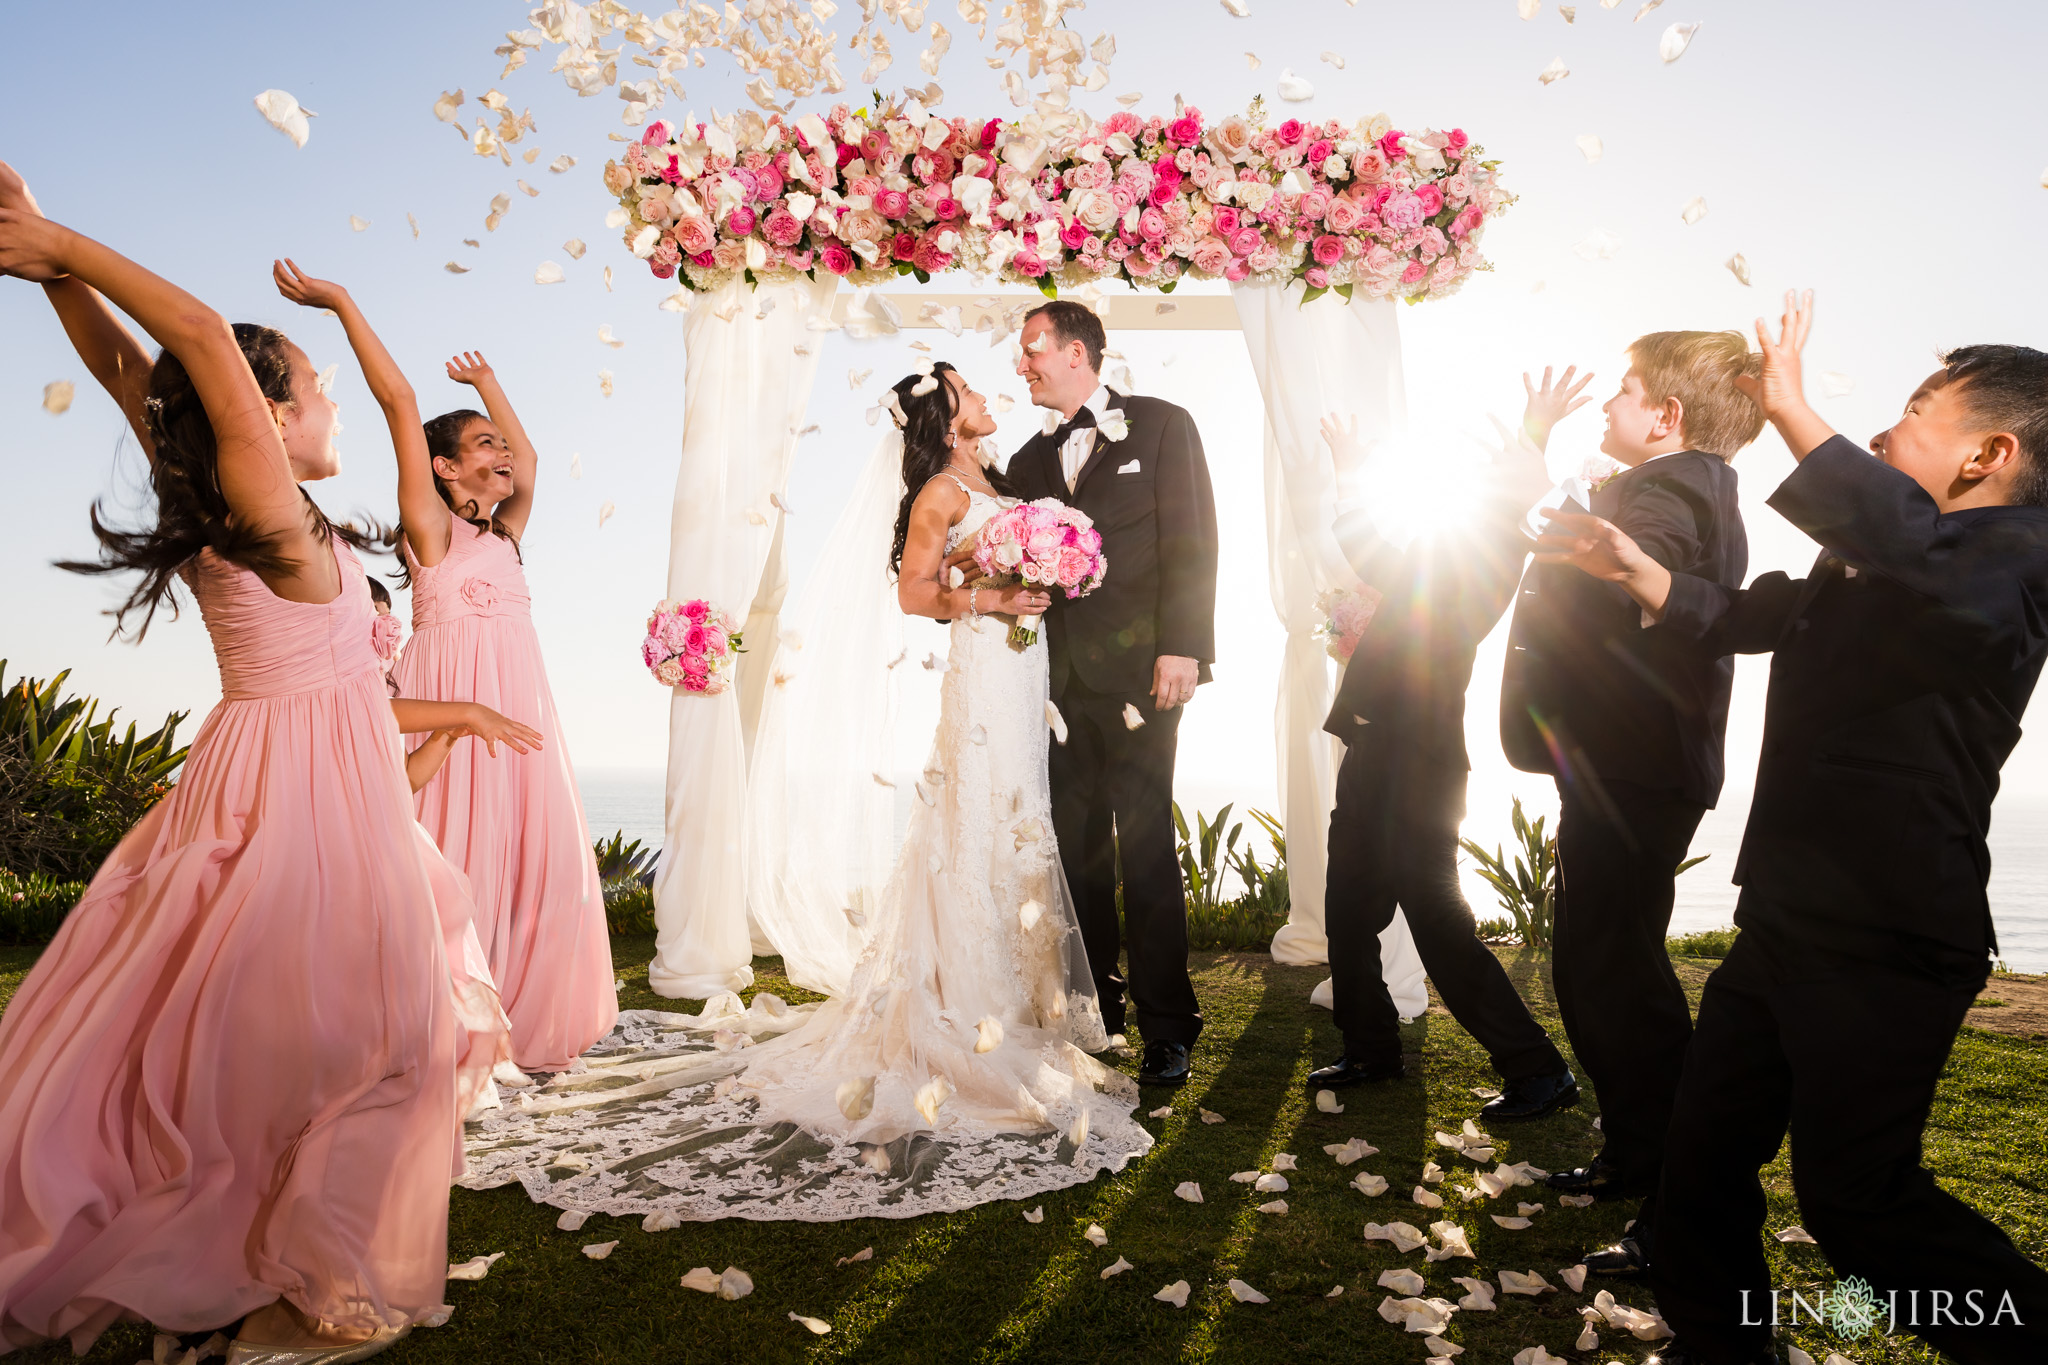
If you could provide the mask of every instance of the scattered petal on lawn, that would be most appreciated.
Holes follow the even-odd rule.
[[[708,1293],[716,1293],[719,1287],[719,1277],[707,1267],[697,1267],[686,1273],[680,1280],[681,1287]]]
[[[1743,254],[1738,252],[1733,255],[1724,263],[1726,267],[1740,283],[1746,286],[1751,285],[1751,273],[1750,268]]]
[[[1583,1292],[1588,1270],[1583,1263],[1562,1269],[1559,1273],[1566,1286],[1574,1293]]]
[[[590,1215],[587,1211],[577,1210],[566,1210],[558,1217],[556,1225],[558,1229],[566,1231],[579,1231]]]
[[[1444,1357],[1462,1354],[1466,1348],[1462,1346],[1433,1335],[1425,1338],[1424,1346],[1434,1356]]]
[[[1157,1300],[1168,1303],[1177,1308],[1185,1308],[1190,1290],[1189,1282],[1183,1280],[1179,1280],[1165,1286],[1153,1296]]]
[[[1200,1204],[1204,1202],[1199,1184],[1195,1182],[1183,1182],[1176,1187],[1174,1192],[1176,1196],[1188,1202]]]
[[[832,1329],[830,1323],[823,1320],[798,1314],[792,1311],[788,1315],[788,1320],[798,1323],[814,1334],[822,1336],[830,1333]]]
[[[1689,226],[1695,224],[1707,215],[1708,209],[1707,203],[1703,197],[1696,196],[1683,206],[1681,213],[1681,217],[1684,224]]]
[[[752,1279],[747,1273],[734,1267],[728,1266],[719,1278],[716,1292],[721,1299],[730,1301],[740,1299],[752,1293],[755,1287]]]
[[[1412,1199],[1414,1203],[1422,1207],[1434,1209],[1442,1208],[1444,1202],[1440,1196],[1418,1184],[1412,1191]]]
[[[1100,1278],[1105,1280],[1135,1268],[1134,1266],[1120,1255],[1110,1266],[1104,1268],[1100,1273]]]
[[[1476,1097],[1483,1099],[1499,1098],[1501,1092],[1497,1089],[1489,1087],[1470,1087],[1471,1093]]]
[[[1027,1223],[1038,1224],[1043,1223],[1044,1215],[1043,1208],[1041,1206],[1028,1211],[1024,1211],[1022,1216]]]
[[[1521,1350],[1513,1358],[1513,1365],[1567,1365],[1564,1360],[1549,1353],[1541,1344]]]
[[[835,1263],[835,1267],[842,1267],[849,1264],[872,1260],[874,1249],[870,1246],[848,1256],[838,1258]]]
[[[1599,1338],[1592,1324],[1588,1323],[1583,1326],[1580,1334],[1574,1344],[1574,1349],[1581,1352],[1589,1352],[1597,1350],[1599,1346]],[[1806,1365],[1812,1365],[1809,1359]]]
[[[1593,134],[1583,134],[1576,138],[1576,144],[1587,162],[1591,164],[1600,161],[1604,153],[1602,138]]]
[[[1174,1113],[1172,1106],[1163,1106],[1148,1113],[1148,1117],[1156,1119],[1163,1119],[1171,1117]]]
[[[1410,1333],[1433,1335],[1441,1332],[1448,1324],[1456,1308],[1445,1299],[1435,1298],[1408,1297],[1397,1299],[1390,1295],[1384,1297],[1378,1308],[1379,1315],[1388,1322],[1401,1325]]]
[[[1445,1178],[1445,1173],[1434,1161],[1426,1163],[1422,1173],[1422,1179],[1425,1184],[1435,1184],[1442,1183]]]
[[[1538,79],[1540,83],[1546,86],[1564,78],[1571,73],[1561,57],[1556,57],[1539,74]]]
[[[1525,1217],[1531,1217],[1542,1212],[1545,1206],[1540,1202],[1534,1203],[1523,1202],[1518,1204],[1517,1211],[1518,1215]]]
[[[1376,1281],[1378,1286],[1390,1289],[1404,1296],[1420,1295],[1426,1284],[1422,1276],[1413,1270],[1405,1268],[1392,1268],[1381,1272]]]
[[[1273,1173],[1255,1176],[1254,1189],[1261,1193],[1280,1193],[1289,1190],[1289,1183],[1283,1175]]]
[[[1454,1277],[1453,1282],[1469,1291],[1458,1302],[1457,1307],[1464,1311],[1490,1311],[1495,1309],[1494,1288],[1490,1282],[1470,1277]]]
[[[1316,1093],[1315,1101],[1318,1111],[1333,1114],[1340,1114],[1344,1112],[1344,1107],[1338,1100],[1334,1090],[1322,1089]]]
[[[1226,1122],[1225,1116],[1203,1108],[1198,1108],[1198,1112],[1201,1122],[1212,1125]]]
[[[607,1258],[620,1242],[616,1240],[585,1245],[582,1249],[582,1253],[589,1259],[600,1260]]]
[[[1229,1178],[1232,1182],[1249,1184],[1257,1181],[1262,1174],[1255,1170],[1247,1170],[1233,1173]]]
[[[458,1281],[480,1281],[484,1279],[492,1265],[507,1253],[499,1252],[473,1258],[463,1263],[449,1265],[446,1279]]]
[[[1490,1215],[1495,1223],[1504,1228],[1512,1230],[1519,1230],[1526,1229],[1531,1226],[1531,1219],[1518,1216],[1513,1217],[1498,1215]]]
[[[75,387],[72,381],[58,380],[45,385],[43,390],[42,405],[45,411],[53,415],[61,415],[71,407],[75,396]]]
[[[1325,1297],[1334,1299],[1342,1296],[1344,1292],[1344,1285],[1338,1284],[1326,1293]]]
[[[1594,1196],[1565,1194],[1558,1197],[1561,1205],[1578,1208],[1591,1207],[1596,1201]]]
[[[1258,1205],[1256,1211],[1263,1214],[1286,1215],[1289,1211],[1289,1205],[1285,1199],[1266,1202],[1268,1203]]]
[[[1676,61],[1685,53],[1701,25],[1697,23],[1674,23],[1665,30],[1659,40],[1659,56],[1664,63],[1668,64]]]
[[[1383,1225],[1369,1222],[1364,1226],[1364,1237],[1366,1241],[1381,1240],[1392,1242],[1398,1252],[1405,1253],[1424,1246],[1427,1240],[1420,1231],[1413,1226],[1404,1222],[1395,1222]]]
[[[1533,1296],[1556,1291],[1540,1273],[1533,1271],[1520,1273],[1509,1270],[1501,1270],[1498,1276],[1502,1293]]]
[[[1815,1239],[1800,1225],[1790,1225],[1775,1234],[1776,1240],[1788,1244],[1794,1243],[1815,1244]]]
[[[642,1231],[650,1233],[665,1231],[680,1227],[683,1220],[680,1214],[671,1210],[658,1210],[644,1216],[641,1223]]]
[[[1350,1183],[1362,1193],[1370,1197],[1377,1197],[1386,1193],[1389,1187],[1388,1183],[1383,1177],[1362,1170]]]
[[[1354,1137],[1343,1144],[1333,1144],[1325,1145],[1323,1150],[1334,1158],[1339,1166],[1347,1166],[1376,1153],[1380,1150],[1363,1139]]]
[[[1271,1163],[1271,1168],[1275,1171],[1291,1171],[1298,1170],[1297,1157],[1293,1153],[1282,1152],[1276,1153]]]
[[[1438,1244],[1426,1249],[1426,1261],[1433,1262],[1458,1257],[1476,1259],[1466,1234],[1461,1226],[1445,1221],[1430,1224],[1430,1232]]]
[[[1241,1303],[1260,1304],[1270,1303],[1270,1299],[1242,1280],[1233,1278],[1227,1282],[1227,1286],[1234,1299]]]

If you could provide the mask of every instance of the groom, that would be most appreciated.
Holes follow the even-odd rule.
[[[1190,1076],[1189,1052],[1203,1025],[1188,970],[1186,910],[1170,809],[1179,709],[1211,675],[1218,537],[1212,492],[1199,436],[1187,411],[1158,399],[1117,395],[1100,378],[1106,336],[1093,310],[1065,299],[1043,305],[1026,315],[1019,371],[1035,403],[1062,418],[1056,429],[1029,440],[1009,461],[1007,476],[1025,499],[1056,498],[1087,513],[1103,536],[1109,572],[1095,593],[1071,602],[1056,593],[1047,617],[1051,697],[1066,721],[1068,738],[1050,752],[1053,819],[1107,1030],[1123,1032],[1127,989],[1145,1045],[1139,1081],[1177,1087]],[[1121,863],[1125,933],[1120,934],[1116,896]],[[1128,978],[1119,972],[1120,946],[1128,954]]]

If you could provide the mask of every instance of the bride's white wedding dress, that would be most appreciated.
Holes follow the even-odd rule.
[[[1133,1118],[1136,1083],[1090,1057],[1108,1045],[1052,832],[1047,771],[1047,662],[1043,641],[1021,650],[1009,645],[1004,620],[953,621],[938,728],[888,887],[867,912],[848,910],[864,938],[846,990],[813,1010],[792,1009],[764,994],[747,1010],[731,994],[711,1000],[697,1016],[630,1010],[576,1068],[469,1125],[467,1186],[521,1183],[535,1200],[571,1210],[694,1220],[734,1217],[819,1221],[951,1211],[996,1199],[1021,1199],[1086,1181],[1149,1150],[1153,1139]],[[970,491],[970,509],[947,539],[949,552],[1004,504]]]

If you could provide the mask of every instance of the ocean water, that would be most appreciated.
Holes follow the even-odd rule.
[[[1995,808],[1990,840],[1993,868],[1989,889],[2002,960],[2015,971],[2048,972],[2048,797],[2015,793],[2001,798]],[[1730,793],[1703,821],[1690,852],[1709,859],[1680,878],[1672,926],[1674,935],[1731,925],[1738,890],[1729,882],[1748,809],[1748,793]],[[580,771],[579,784],[590,830],[600,839],[619,829],[653,849],[663,844],[663,776],[659,769]],[[1191,820],[1195,809],[1213,813],[1226,802],[1236,802],[1233,819],[1243,817],[1249,807],[1272,808],[1271,778],[1232,787],[1210,781],[1182,782],[1177,793]],[[1465,833],[1487,847],[1506,842],[1511,836],[1505,816],[1509,798],[1476,781]],[[1554,816],[1555,802],[1539,779],[1534,784],[1516,783],[1529,814]],[[1483,918],[1495,913],[1495,898],[1482,880],[1468,872],[1465,889],[1476,913]],[[907,800],[908,776],[899,786],[899,804]],[[897,812],[907,821],[907,806]]]

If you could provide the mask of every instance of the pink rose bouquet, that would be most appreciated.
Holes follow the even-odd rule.
[[[973,560],[984,576],[997,581],[1012,580],[1061,589],[1070,600],[1084,596],[1098,588],[1108,571],[1100,533],[1084,513],[1052,498],[1014,505],[989,519],[978,532]],[[1008,636],[1012,644],[1026,648],[1038,638],[1039,617],[1020,617]]]
[[[1381,594],[1367,586],[1358,590],[1332,589],[1319,595],[1316,602],[1317,609],[1324,614],[1325,620],[1315,633],[1327,641],[1326,650],[1330,657],[1341,663],[1349,662],[1381,599]]]
[[[643,662],[659,683],[694,694],[713,696],[727,691],[742,643],[742,633],[732,615],[700,598],[686,601],[662,600],[649,618],[642,648]]]

